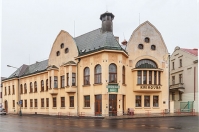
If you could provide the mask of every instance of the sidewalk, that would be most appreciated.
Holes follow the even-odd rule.
[[[145,118],[153,118],[168,117],[177,117],[192,116],[198,116],[198,114],[194,113],[196,114],[190,113],[168,113],[164,114],[160,113],[154,114],[155,113],[151,114],[141,114],[129,115],[115,116],[108,116],[104,118],[106,119],[113,120],[126,119],[130,119]]]

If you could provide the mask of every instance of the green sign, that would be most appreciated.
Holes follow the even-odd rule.
[[[116,88],[110,88],[109,87],[108,92],[118,92],[118,89]]]
[[[119,88],[118,84],[110,84],[106,86],[108,87],[106,88],[113,88],[118,89]]]
[[[108,92],[118,92],[118,88],[119,88],[118,84],[109,84],[108,86],[107,84]]]

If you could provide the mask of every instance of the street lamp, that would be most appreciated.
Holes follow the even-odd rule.
[[[22,116],[21,105],[21,97],[20,92],[21,94],[20,89],[20,76],[18,74],[18,79],[19,77],[18,82],[18,97],[19,99],[18,104],[20,107],[19,115]],[[20,69],[18,68],[13,66],[7,65],[7,67],[11,67],[16,69]]]

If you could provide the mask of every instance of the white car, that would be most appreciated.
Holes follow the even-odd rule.
[[[0,108],[0,115],[6,115],[6,110],[4,108]]]

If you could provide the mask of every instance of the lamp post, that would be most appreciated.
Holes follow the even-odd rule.
[[[19,99],[18,104],[20,107],[19,115],[22,116],[21,105],[22,101],[21,103],[21,96],[20,83],[20,76],[18,74],[18,101]],[[16,69],[20,69],[18,68],[13,66],[7,65],[7,67],[11,67]]]

